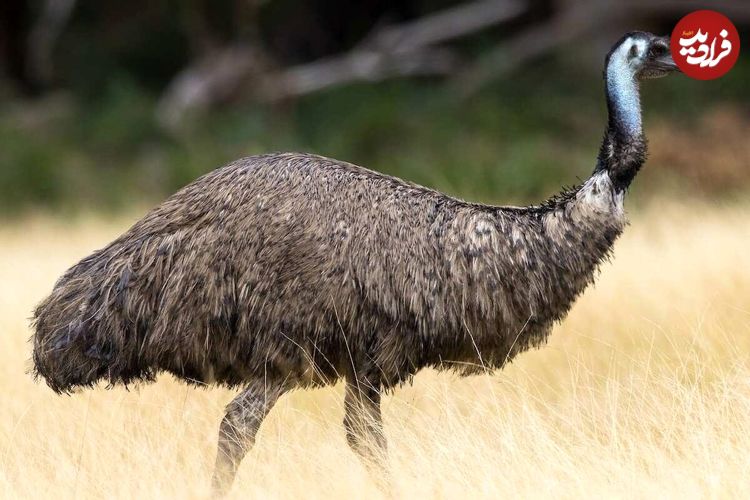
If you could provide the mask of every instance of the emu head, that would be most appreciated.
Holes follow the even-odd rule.
[[[679,70],[672,57],[670,49],[669,37],[662,37],[646,32],[632,32],[625,35],[613,48],[607,57],[607,68],[616,70],[623,77],[629,76],[639,79],[649,79],[662,77]]]

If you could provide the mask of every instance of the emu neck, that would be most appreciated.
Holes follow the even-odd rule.
[[[616,192],[621,192],[627,189],[644,162],[646,154],[646,143],[643,134],[639,84],[625,58],[620,52],[615,52],[609,59],[605,73],[607,103],[609,115],[607,128],[598,159],[596,171],[608,171]]]
[[[640,91],[636,80],[626,61],[618,57],[612,57],[606,69],[606,90],[609,114],[609,127],[623,139],[642,136],[642,122],[640,96]]]

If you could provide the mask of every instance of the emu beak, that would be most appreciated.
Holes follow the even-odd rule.
[[[654,60],[654,64],[655,68],[664,71],[669,72],[676,71],[681,73],[682,72],[673,59],[671,53],[666,54],[658,57]]]
[[[671,53],[669,37],[661,37],[656,39],[652,42],[652,46],[656,46],[659,50],[659,54],[651,62],[651,66],[658,71],[669,72],[678,71],[676,72],[681,72],[674,60]]]

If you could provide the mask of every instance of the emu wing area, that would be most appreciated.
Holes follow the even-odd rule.
[[[60,281],[75,279],[88,284],[78,294],[90,301],[82,309],[101,311],[98,321],[91,325],[99,336],[115,336],[115,348],[138,357],[140,362],[194,381],[239,384],[254,377],[276,375],[304,384],[326,383],[347,372],[354,356],[374,355],[395,384],[429,360],[420,359],[423,346],[407,346],[410,342],[425,343],[417,337],[447,306],[437,303],[445,290],[439,290],[445,273],[439,245],[424,245],[427,239],[439,240],[448,212],[440,208],[454,200],[435,192],[351,165],[311,155],[284,154],[246,158],[205,175],[158,206],[113,243],[75,266]]]

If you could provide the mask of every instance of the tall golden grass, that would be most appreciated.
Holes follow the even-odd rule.
[[[404,498],[750,497],[750,206],[676,205],[655,205],[636,216],[616,248],[614,260],[604,266],[596,286],[586,292],[544,348],[524,354],[502,372],[467,379],[427,371],[384,400],[384,415],[393,472],[393,497]],[[48,292],[57,276],[68,266],[124,229],[128,222],[90,218],[71,223],[35,218],[0,229],[0,495],[9,498],[195,498],[207,495],[216,435],[223,405],[232,398],[227,390],[190,388],[163,375],[157,383],[132,390],[102,388],[60,398],[28,377],[28,318],[35,303]],[[265,498],[376,498],[382,494],[346,445],[342,425],[342,387],[315,390],[284,396],[262,426],[257,443],[243,464],[231,496]]]

